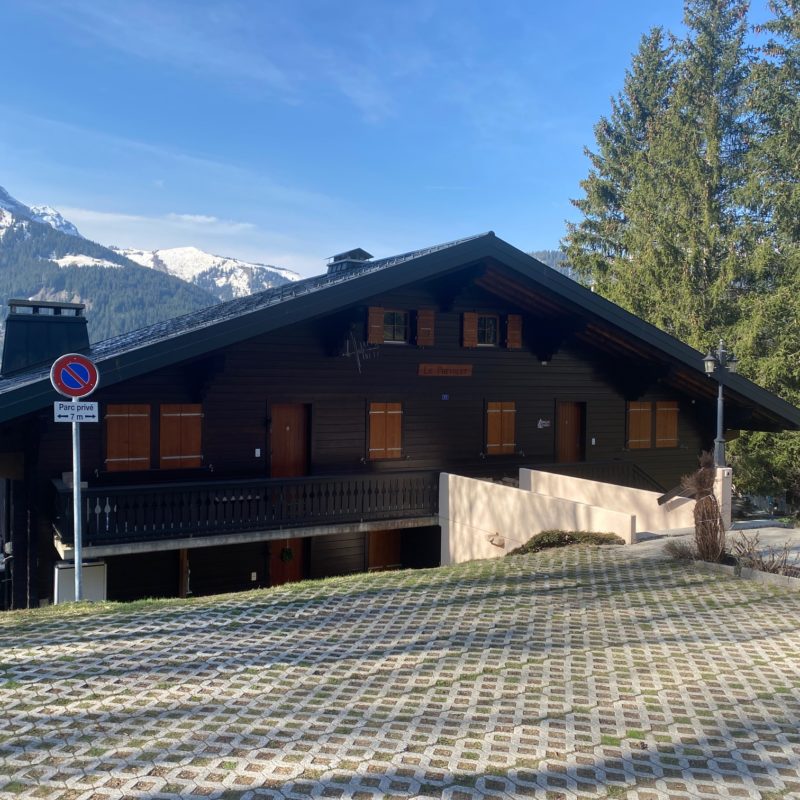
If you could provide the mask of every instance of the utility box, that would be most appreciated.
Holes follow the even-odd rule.
[[[82,564],[82,592],[84,600],[96,602],[101,602],[107,600],[107,578],[105,562],[92,562]],[[54,600],[55,604],[75,601],[75,563],[65,562],[55,565],[54,574]]]

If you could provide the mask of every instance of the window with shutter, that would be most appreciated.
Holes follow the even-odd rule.
[[[515,402],[501,401],[488,401],[486,408],[486,451],[488,455],[512,454],[516,451],[515,430]]]
[[[203,466],[202,443],[202,408],[200,404],[163,404],[160,408],[160,427],[159,434],[160,456],[160,467],[164,469],[197,468]]]
[[[466,312],[463,314],[462,327],[462,344],[464,348],[476,348],[478,344],[477,333],[477,325],[478,315],[474,312]]]
[[[125,471],[146,470],[150,468],[150,406],[145,404],[110,404],[106,405],[105,424],[106,453],[105,466],[108,471]]]
[[[430,347],[435,345],[435,311],[432,309],[419,309],[417,313],[416,345],[422,347]]]
[[[643,401],[632,401],[627,403],[627,448],[632,449],[646,449],[652,447],[652,403]]]
[[[507,318],[507,326],[506,347],[509,349],[522,349],[522,316],[514,314],[509,314]]]
[[[655,405],[656,407],[656,448],[669,448],[678,446],[678,415],[679,409],[677,401],[657,401]]]
[[[368,344],[382,344],[384,341],[384,307],[369,307],[368,312],[368,321],[367,340]]]
[[[402,418],[403,412],[401,403],[369,403],[368,456],[370,460],[387,459],[398,459],[402,457]]]

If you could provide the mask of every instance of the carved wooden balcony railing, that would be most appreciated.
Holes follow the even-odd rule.
[[[388,475],[338,476],[271,479],[255,479],[88,488],[82,491],[82,542],[87,546],[160,539],[195,537],[254,531],[273,530],[433,516],[438,512],[438,472],[404,472]],[[64,545],[73,543],[72,490],[60,481],[53,481],[56,488],[56,533]]]

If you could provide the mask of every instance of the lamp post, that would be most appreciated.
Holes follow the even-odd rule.
[[[717,434],[715,440],[714,457],[715,467],[725,467],[725,445],[723,431],[723,389],[722,376],[723,372],[737,373],[738,361],[733,353],[725,349],[723,340],[720,339],[717,351],[710,350],[703,360],[705,372],[710,377],[716,373],[718,384],[717,413]]]

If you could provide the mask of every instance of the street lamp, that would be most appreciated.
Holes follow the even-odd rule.
[[[737,373],[738,361],[733,353],[726,350],[722,339],[720,339],[717,351],[711,351],[703,358],[705,373],[711,377],[717,371],[718,388],[717,411],[717,435],[715,440],[714,455],[715,467],[725,467],[725,445],[723,433],[723,395],[722,372]]]

